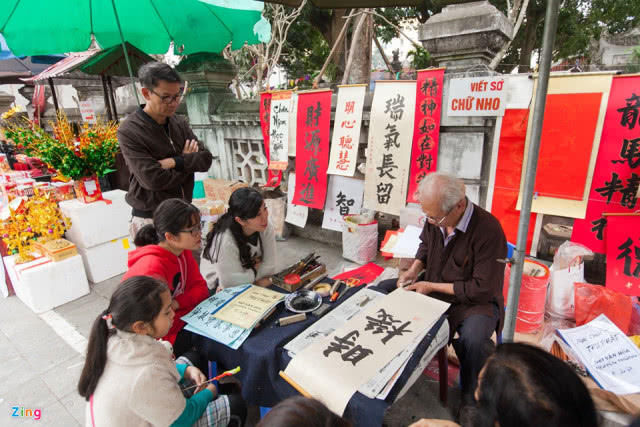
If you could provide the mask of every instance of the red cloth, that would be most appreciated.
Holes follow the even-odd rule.
[[[129,270],[124,274],[123,281],[130,277],[143,275],[158,278],[167,284],[174,299],[181,305],[176,311],[172,327],[168,333],[163,339],[169,341],[173,344],[179,331],[184,327],[185,323],[180,318],[188,313],[200,303],[209,296],[208,287],[190,250],[185,250],[179,257],[157,245],[147,245],[130,252],[128,256],[128,264]]]

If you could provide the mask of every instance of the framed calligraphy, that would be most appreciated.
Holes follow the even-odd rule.
[[[271,105],[270,128],[270,154],[269,169],[278,170],[286,170],[288,163],[289,139],[289,121],[291,105],[291,91],[272,92]]]
[[[260,98],[260,121],[264,144],[264,150],[268,166],[270,157],[270,137],[269,132],[270,128],[271,106],[271,102],[272,94],[269,92],[262,92]],[[276,171],[269,169],[267,169],[268,174],[266,187],[276,187],[280,185],[282,177],[281,171]]]

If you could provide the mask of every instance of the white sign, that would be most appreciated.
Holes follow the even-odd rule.
[[[287,212],[286,216],[285,221],[294,225],[304,228],[306,224],[308,215],[308,207],[303,205],[293,205],[293,199],[295,191],[295,173],[289,173],[288,180],[287,200],[288,200],[287,208]]]
[[[640,392],[640,351],[630,339],[612,322],[603,313],[591,321],[581,326],[570,329],[557,330],[558,333],[572,349],[600,387],[617,394],[627,394]]]
[[[298,94],[293,92],[291,99],[291,106],[289,118],[289,137],[288,154],[291,158],[296,156],[296,146],[297,124],[297,114]]]
[[[322,227],[323,228],[342,232],[344,223],[343,216],[351,214],[360,214],[363,200],[364,184],[364,180],[334,175],[330,175],[329,180],[326,202],[325,203]]]
[[[270,156],[270,162],[268,168],[274,170],[285,170],[288,164],[289,138],[289,125],[291,102],[291,91],[278,92],[273,93],[271,103],[270,128],[270,140],[269,144]]]
[[[447,111],[447,116],[503,116],[506,102],[505,77],[488,78],[484,77],[477,77],[471,78],[451,79],[449,83],[449,89]]]
[[[381,212],[398,215],[405,206],[408,183],[414,124],[416,91],[416,81],[377,81],[371,109],[366,169],[364,207]]]
[[[92,124],[96,124],[96,116],[94,107],[92,101],[79,101],[80,112],[82,117],[83,121]]]
[[[362,113],[366,89],[366,85],[350,85],[339,87],[338,95],[332,139],[328,173],[337,175],[350,176],[354,175],[358,153],[358,149],[360,137]]]

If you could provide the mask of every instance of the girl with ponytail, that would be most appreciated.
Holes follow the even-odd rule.
[[[269,286],[271,282],[271,277],[276,271],[276,259],[275,230],[269,225],[268,212],[262,196],[256,189],[245,187],[233,192],[230,198],[228,211],[221,217],[207,236],[201,264],[201,270],[206,279],[210,289],[231,287],[249,283],[253,283],[260,286]]]
[[[113,293],[108,308],[99,315],[94,322],[89,339],[86,360],[78,385],[79,394],[88,401],[85,418],[87,426],[189,426],[195,423],[207,425],[226,426],[231,418],[243,418],[246,410],[241,398],[236,395],[218,397],[217,388],[212,384],[205,384],[206,376],[183,357],[175,361],[170,352],[158,339],[166,335],[171,327],[175,314],[172,308],[172,297],[166,285],[157,279],[144,276],[134,276],[124,281]],[[196,392],[190,398],[185,398],[179,384],[183,379],[197,384]]]
[[[192,333],[183,329],[185,324],[180,318],[195,308],[198,304],[209,296],[208,288],[191,251],[201,248],[201,229],[199,212],[196,207],[181,199],[169,199],[162,202],[154,211],[153,224],[142,227],[137,233],[134,242],[138,248],[128,254],[128,270],[125,274],[123,280],[133,276],[145,275],[155,277],[166,283],[172,296],[172,307],[176,314],[176,319],[164,339],[172,343],[175,355],[179,356],[192,349]]]

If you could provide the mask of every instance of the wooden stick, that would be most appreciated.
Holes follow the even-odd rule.
[[[631,213],[602,213],[602,216],[640,216],[640,212],[633,212]]]
[[[287,375],[286,375],[284,371],[279,371],[279,375],[288,383],[302,395],[308,398],[312,398],[312,396],[305,390]]]
[[[314,89],[318,87],[318,84],[322,77],[328,65],[336,51],[338,46],[342,41],[346,33],[346,29],[347,29],[351,19],[356,9],[353,9],[347,17],[343,27],[340,32],[325,62],[318,75],[314,80],[313,85]]]
[[[381,55],[390,72],[394,73],[393,69],[380,43],[375,35],[374,35],[373,39],[375,44]]]

